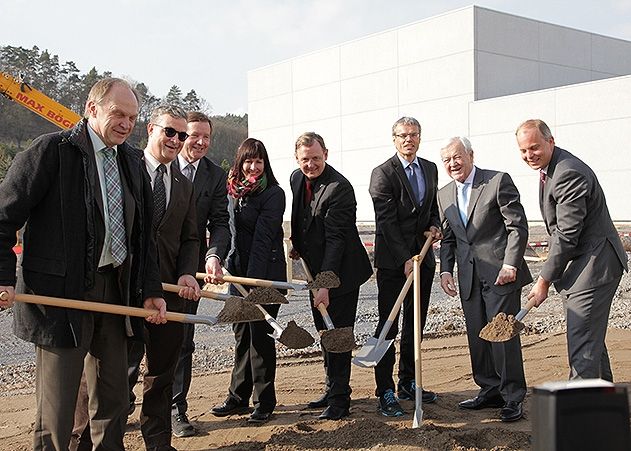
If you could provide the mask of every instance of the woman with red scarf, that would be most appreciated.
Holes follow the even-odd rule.
[[[228,191],[232,244],[226,266],[232,275],[281,281],[286,281],[286,267],[283,245],[283,216],[285,208],[285,195],[273,173],[265,146],[261,141],[249,137],[240,145],[228,177]],[[276,355],[274,339],[269,336],[273,331],[265,321],[233,324],[235,336],[235,360],[227,400],[210,411],[217,416],[225,416],[249,411],[249,400],[251,396],[255,409],[247,420],[251,423],[262,423],[268,421],[276,405],[275,387]],[[263,307],[274,317],[278,316],[279,304]],[[232,286],[231,294],[239,294]]]

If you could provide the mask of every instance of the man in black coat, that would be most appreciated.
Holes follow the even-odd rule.
[[[226,185],[226,172],[207,157],[212,135],[212,124],[208,116],[200,112],[188,112],[187,117],[187,129],[188,137],[174,163],[187,178],[193,182],[196,204],[198,236],[200,241],[198,271],[208,273],[215,277],[222,275],[222,263],[226,258],[230,244],[230,235],[227,192]],[[196,431],[186,415],[188,406],[187,397],[191,382],[192,366],[192,356],[195,349],[193,324],[184,324],[184,339],[175,375],[173,390],[172,418],[173,434],[179,437],[194,436]],[[187,313],[196,314],[199,302],[186,302],[185,308]]]
[[[326,162],[328,151],[321,136],[310,131],[298,137],[295,147],[295,156],[300,168],[292,173],[290,180],[293,197],[291,226],[292,258],[302,257],[313,275],[323,271],[332,271],[340,277],[341,284],[339,288],[318,290],[315,296],[311,295],[314,320],[317,330],[327,330],[317,307],[321,303],[326,307],[336,328],[354,326],[360,286],[372,275],[372,269],[365,249],[360,239],[356,225],[356,201],[353,188],[349,181]],[[349,384],[351,369],[351,352],[331,353],[323,349],[324,362],[326,371],[326,391],[321,399],[309,403],[309,407],[326,407],[319,418],[337,420],[349,415],[351,389]]]
[[[412,257],[419,253],[425,240],[424,232],[429,230],[435,239],[441,239],[440,222],[436,197],[437,187],[437,168],[435,164],[417,156],[421,138],[421,127],[418,121],[411,117],[402,117],[392,125],[392,137],[396,150],[396,154],[374,169],[371,176],[369,189],[374,205],[376,226],[374,259],[377,275],[379,322],[374,336],[378,336],[400,292],[413,268]],[[414,400],[416,391],[414,357],[413,291],[410,289],[402,307],[403,314],[397,390],[399,399]],[[379,398],[379,411],[386,416],[400,416],[404,413],[394,393],[395,386],[392,375],[395,362],[395,349],[391,346],[375,368],[376,394]],[[422,329],[426,321],[435,266],[434,254],[431,247],[421,264],[421,301]],[[422,396],[425,403],[433,402],[438,398],[435,393],[424,390]],[[386,338],[394,339],[398,332],[398,315]]]
[[[27,293],[159,309],[160,313],[149,320],[163,323],[165,310],[151,229],[151,191],[142,161],[125,142],[132,130],[138,113],[138,98],[129,84],[121,79],[108,78],[97,82],[90,91],[86,105],[85,118],[71,130],[41,136],[26,150],[17,155],[0,188],[0,291],[8,292],[8,300],[0,301],[1,308],[13,305],[16,263],[12,249],[16,233],[26,222],[22,268]],[[113,450],[123,450],[123,428],[128,407],[127,390],[127,337],[143,324],[122,316],[19,303],[14,306],[14,332],[21,338],[35,343],[37,364],[37,414],[34,430],[34,450],[68,449],[72,430],[77,393],[84,369],[91,410],[92,440],[97,447]]]

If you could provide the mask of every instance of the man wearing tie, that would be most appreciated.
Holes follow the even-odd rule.
[[[356,201],[353,188],[347,179],[326,162],[328,154],[323,138],[316,133],[308,132],[298,137],[295,146],[295,155],[299,168],[291,174],[290,181],[293,197],[291,224],[292,258],[303,258],[313,275],[323,271],[332,271],[339,276],[341,284],[338,288],[318,290],[315,296],[311,295],[313,316],[317,331],[327,330],[317,307],[320,303],[326,307],[334,325],[338,328],[354,326],[360,286],[371,276],[372,270],[368,256],[359,236],[356,224]],[[351,371],[351,352],[334,353],[323,350],[326,378],[326,391],[321,398],[309,403],[309,408],[326,408],[318,418],[323,419],[338,420],[349,415],[351,395],[350,379]]]
[[[373,170],[370,181],[369,189],[374,205],[376,225],[374,263],[377,273],[379,322],[374,336],[378,336],[408,276],[413,270],[413,256],[419,253],[425,240],[424,232],[429,230],[435,240],[441,238],[439,213],[436,200],[437,184],[437,168],[435,164],[417,156],[421,138],[421,126],[414,117],[402,117],[392,125],[392,137],[397,153]],[[394,393],[393,369],[395,362],[395,349],[391,346],[375,368],[376,394],[379,398],[379,411],[386,416],[400,416],[405,414],[397,399],[415,400],[416,391],[414,357],[413,291],[410,290],[403,304],[403,317],[397,390],[398,398]],[[434,254],[431,248],[421,264],[421,294],[422,330],[426,320],[435,268]],[[437,394],[423,390],[422,396],[425,403],[435,402]],[[394,339],[398,332],[398,316],[386,338]]]
[[[188,112],[187,117],[187,137],[177,158],[174,162],[185,176],[193,183],[196,203],[197,228],[200,241],[198,271],[209,273],[213,279],[222,274],[222,263],[226,257],[230,246],[230,237],[227,190],[226,185],[226,172],[210,160],[207,155],[211,141],[212,125],[210,118],[202,112]],[[195,349],[194,336],[194,324],[184,324],[184,339],[175,374],[173,389],[172,422],[173,434],[178,437],[194,436],[197,432],[186,415],[188,406],[187,397],[191,382],[192,366],[192,356]],[[196,314],[199,302],[185,302],[186,313]],[[208,231],[209,239],[205,239]]]
[[[193,186],[173,163],[187,138],[186,113],[180,108],[170,104],[155,108],[147,125],[148,141],[144,153],[144,162],[152,183],[154,203],[153,226],[155,231],[161,278],[163,282],[185,286],[179,293],[164,293],[169,311],[184,312],[186,299],[195,300],[199,299],[200,289],[195,276],[199,261],[198,257],[199,247]],[[145,333],[145,343],[129,341],[130,385],[137,379],[139,366],[144,351],[146,352],[147,370],[143,378],[143,399],[140,417],[142,434],[147,450],[163,451],[171,450],[171,410],[174,375],[184,337],[183,323],[168,322],[162,325],[147,325]]]
[[[165,310],[151,229],[151,191],[141,159],[125,141],[132,132],[138,113],[138,96],[126,80],[106,78],[96,83],[89,92],[83,120],[70,130],[41,136],[26,150],[17,155],[0,188],[0,291],[8,292],[9,300],[0,300],[0,308],[13,305],[16,262],[12,249],[16,232],[26,223],[22,265],[26,292],[41,295],[158,309],[160,313],[148,319],[159,323],[164,321]],[[128,406],[127,391],[127,337],[140,329],[143,323],[123,316],[20,303],[14,305],[14,331],[18,337],[34,343],[36,352],[37,411],[34,429],[34,450],[68,450],[81,375],[85,371],[92,426],[92,441],[97,449],[123,450],[124,423]]]
[[[454,297],[457,293],[453,277],[454,265],[458,265],[458,286],[466,323],[473,377],[480,390],[476,397],[459,403],[459,407],[464,409],[501,408],[500,417],[501,421],[514,421],[522,418],[522,402],[526,393],[526,388],[519,335],[504,343],[491,343],[479,338],[480,331],[499,312],[516,315],[520,308],[521,287],[533,281],[523,256],[527,245],[528,223],[517,190],[508,174],[474,167],[472,144],[464,136],[450,139],[441,150],[441,158],[447,174],[454,180],[438,191],[438,201],[442,222],[443,237],[440,250],[441,285],[446,294]]]
[[[533,169],[540,171],[540,207],[543,219],[550,237],[548,257],[528,297],[538,306],[547,298],[550,285],[554,283],[556,289],[563,296],[566,315],[568,351],[570,367],[570,378],[601,378],[613,382],[613,376],[605,343],[608,318],[612,300],[621,278],[623,270],[627,270],[627,257],[616,229],[609,214],[604,193],[593,170],[581,160],[569,152],[555,146],[555,141],[547,124],[538,118],[524,121],[517,129],[516,136],[522,159]]]

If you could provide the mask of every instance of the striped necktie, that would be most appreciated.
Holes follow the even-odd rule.
[[[164,175],[166,171],[166,168],[164,164],[159,164],[157,168],[154,183],[153,192],[154,204],[153,227],[157,229],[164,215],[166,208],[166,193],[164,181]]]

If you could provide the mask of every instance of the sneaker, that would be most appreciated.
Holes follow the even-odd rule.
[[[186,414],[177,414],[172,416],[171,424],[172,426],[172,432],[175,437],[188,437],[196,435],[196,430],[190,423],[188,419]]]
[[[407,383],[400,383],[398,386],[398,398],[401,400],[415,400],[417,387],[415,381],[411,381]],[[432,403],[436,401],[438,396],[435,392],[427,391],[422,389],[422,399],[423,403]]]
[[[404,412],[399,403],[392,389],[387,389],[382,396],[379,397],[379,407],[378,409],[382,415],[389,417],[396,417],[404,415]]]

